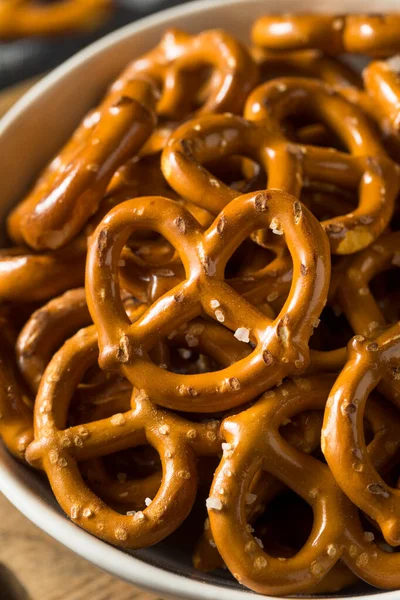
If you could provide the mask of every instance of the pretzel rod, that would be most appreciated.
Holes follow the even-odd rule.
[[[218,468],[210,491],[209,514],[211,529],[216,544],[225,562],[237,580],[256,591],[273,595],[306,592],[323,579],[340,558],[359,577],[378,586],[388,588],[398,586],[397,556],[383,551],[364,533],[356,509],[340,491],[327,467],[314,458],[289,445],[280,435],[279,428],[283,421],[304,410],[324,409],[332,381],[332,377],[326,377],[322,384],[319,376],[287,383],[267,393],[252,407],[234,417],[230,417],[223,422],[221,431],[226,441],[224,456]],[[257,543],[246,524],[245,498],[254,475],[261,468],[275,476],[298,494],[312,507],[314,514],[313,529],[305,546],[293,557],[282,561],[266,553]],[[385,446],[385,442],[397,439],[399,423],[387,415],[387,425],[392,424],[391,432],[387,431],[382,440],[379,432],[375,432],[373,454],[380,466],[391,458]],[[234,484],[239,478],[240,486]],[[262,434],[268,430],[268,436]]]
[[[398,33],[400,26],[400,14],[372,15],[328,15],[305,14],[297,15],[288,15],[270,15],[262,17],[255,21],[252,28],[252,41],[257,45],[270,50],[289,51],[305,49],[318,49],[329,55],[336,55],[346,53],[359,53],[376,57],[389,56],[400,51],[400,45]]]
[[[44,5],[34,1],[26,0],[5,0],[0,6],[0,39],[9,39],[30,36],[39,36],[58,35],[65,32],[94,29],[108,16],[112,4],[112,0],[61,0],[50,5]]]
[[[155,197],[143,198],[121,204],[109,213],[93,235],[88,256],[87,271],[88,304],[94,322],[99,329],[100,361],[102,368],[120,370],[137,388],[148,390],[154,400],[164,406],[181,410],[206,412],[224,409],[239,405],[282,380],[285,375],[304,369],[308,361],[307,341],[325,302],[329,278],[329,250],[326,239],[318,223],[306,209],[282,192],[273,190],[263,193],[245,195],[230,203],[207,231],[203,232],[189,213],[171,201]],[[253,230],[270,226],[273,219],[273,226],[282,230],[293,259],[293,281],[289,295],[279,316],[272,322],[224,283],[223,276],[226,263],[232,253]],[[187,376],[162,371],[145,357],[152,345],[181,324],[203,312],[227,325],[232,331],[244,326],[257,346],[250,356],[217,373]],[[156,301],[136,324],[131,326],[119,300],[118,283],[113,275],[122,248],[132,231],[143,228],[156,230],[163,235],[180,251],[187,279]],[[296,303],[301,296],[301,309]],[[112,261],[103,259],[108,254]],[[242,377],[236,377],[239,368]],[[162,221],[156,216],[163,214]]]

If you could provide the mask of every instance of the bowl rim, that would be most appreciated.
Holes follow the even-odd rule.
[[[196,600],[251,600],[257,598],[275,600],[269,595],[258,595],[245,588],[238,590],[204,581],[192,580],[187,576],[171,572],[161,567],[154,566],[99,539],[72,523],[64,514],[49,503],[27,484],[22,467],[15,471],[15,460],[0,442],[0,491],[18,510],[43,531],[78,555],[115,576],[147,590],[165,595]],[[19,116],[69,72],[74,70],[94,55],[102,52],[121,40],[172,20],[175,16],[179,17],[198,14],[219,6],[227,6],[231,9],[251,3],[255,0],[195,0],[182,6],[177,6],[160,11],[129,24],[110,33],[84,48],[46,75],[19,99],[0,120],[0,136],[8,129]],[[346,596],[349,598],[371,600],[384,597],[384,600],[400,600],[400,590],[396,590],[357,596]],[[127,577],[127,573],[133,573],[132,577]],[[334,595],[330,600],[336,600]]]

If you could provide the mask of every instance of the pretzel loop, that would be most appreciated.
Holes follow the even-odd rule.
[[[397,324],[373,340],[368,340],[360,336],[356,336],[350,346],[349,360],[335,384],[330,395],[326,410],[322,435],[322,449],[329,465],[338,483],[355,504],[378,523],[387,542],[395,546],[400,545],[400,534],[399,491],[388,486],[376,470],[366,450],[363,432],[363,414],[368,396],[383,378],[388,379],[397,391],[397,398],[400,398],[400,386],[398,379],[400,352],[400,328]],[[399,446],[398,440],[389,442],[385,450],[394,455]]]
[[[156,409],[145,394],[141,392],[132,397],[132,410],[114,415],[110,418],[65,429],[68,406],[73,393],[84,373],[96,361],[98,354],[96,329],[93,325],[79,332],[61,348],[51,361],[42,380],[35,406],[35,440],[30,446],[26,455],[30,464],[45,470],[59,503],[74,522],[94,534],[112,543],[132,548],[142,547],[155,543],[173,531],[182,521],[191,509],[197,491],[197,480],[195,454],[216,454],[220,445],[216,434],[208,435],[210,431],[206,424],[190,423],[170,413]],[[160,489],[149,507],[131,516],[123,516],[112,510],[86,487],[78,468],[79,462],[99,457],[126,448],[130,448],[149,442],[159,453],[163,469],[163,476]]]
[[[287,374],[305,368],[309,359],[307,342],[325,301],[329,277],[329,250],[326,239],[318,223],[311,214],[291,197],[277,190],[245,195],[230,203],[204,234],[190,213],[169,200],[153,197],[138,199],[120,205],[108,214],[93,235],[88,257],[87,276],[88,304],[93,319],[99,330],[100,362],[103,368],[120,370],[138,389],[145,389],[158,404],[175,409],[204,412],[237,406],[278,382]],[[234,251],[253,230],[269,226],[283,233],[294,262],[292,288],[279,316],[272,322],[224,283],[224,267]],[[224,322],[230,329],[247,328],[256,346],[251,354],[234,365],[217,372],[198,375],[180,375],[163,371],[148,360],[147,353],[151,346],[181,324],[199,315],[202,311],[214,318]],[[120,302],[118,281],[115,275],[121,250],[131,232],[141,228],[153,228],[167,238],[180,252],[187,279],[156,301],[136,324],[131,325]]]

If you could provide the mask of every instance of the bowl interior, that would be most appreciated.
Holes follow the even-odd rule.
[[[225,0],[217,3],[211,0],[187,5],[160,13],[124,28],[106,37],[77,55],[52,73],[25,95],[0,123],[0,179],[1,183],[0,222],[4,223],[4,218],[11,208],[21,197],[39,171],[67,138],[84,113],[92,106],[116,74],[131,60],[153,46],[167,27],[181,28],[193,33],[208,28],[223,27],[246,42],[253,19],[267,12],[277,12],[309,10],[309,3],[304,0],[282,0],[277,4],[271,0]],[[69,521],[58,507],[47,484],[42,476],[17,463],[0,446],[0,488],[18,508],[40,527],[73,550],[99,566],[133,583],[175,597],[229,600],[255,598],[252,593],[243,589],[223,570],[204,575],[191,567],[191,550],[201,528],[204,515],[201,507],[195,509],[190,519],[190,528],[186,522],[174,535],[150,549],[133,552],[118,550],[84,532]],[[335,12],[365,12],[366,4],[364,0],[337,0],[334,7]],[[399,9],[398,0],[369,0],[368,12],[381,12]],[[379,592],[364,585],[348,591],[345,596],[374,594]],[[320,0],[313,5],[314,10],[330,12],[333,7],[329,0]],[[396,592],[380,593],[385,599],[399,597]]]

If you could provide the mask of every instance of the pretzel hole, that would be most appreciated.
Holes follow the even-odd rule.
[[[354,334],[354,333],[345,315],[343,314],[339,305],[333,304],[333,306],[326,306],[323,310],[318,321],[315,322],[315,326],[309,344],[311,349],[321,351],[326,351],[335,350],[339,348],[345,347]]]
[[[204,166],[208,171],[214,175],[226,185],[236,190],[241,193],[247,193],[265,188],[267,184],[266,173],[259,163],[249,157],[238,155],[228,156],[205,163]]]
[[[306,544],[312,530],[313,522],[313,512],[309,504],[290,489],[285,489],[271,500],[260,515],[252,525],[254,529],[254,535],[262,544],[266,553],[277,558],[291,558]]]
[[[369,288],[378,305],[385,317],[385,321],[389,324],[394,324],[400,320],[400,295],[399,274],[396,256],[392,261],[392,265],[384,272],[378,274],[373,278],[369,284]]]
[[[316,120],[314,115],[304,111],[288,118],[283,121],[282,126],[288,139],[296,143],[315,146],[333,148],[343,152],[349,151],[346,146],[339,136],[336,131],[323,121]]]
[[[323,221],[350,213],[355,210],[358,204],[358,199],[356,190],[348,190],[331,183],[320,181],[306,179],[304,182],[301,196],[301,200],[311,211],[319,221]]]

